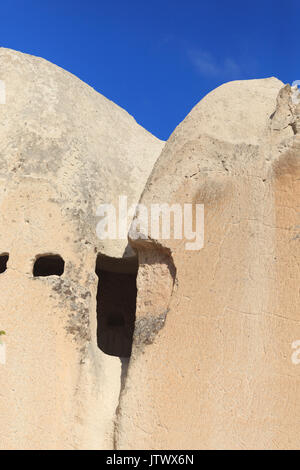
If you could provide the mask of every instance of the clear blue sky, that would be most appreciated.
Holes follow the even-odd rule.
[[[276,76],[286,83],[300,78],[298,45],[299,31],[300,3],[295,0],[285,1],[181,0],[109,0],[2,0],[0,6],[0,45],[45,58],[73,73],[110,99],[126,109],[141,125],[160,138],[166,139],[196,103],[208,92],[225,81]]]

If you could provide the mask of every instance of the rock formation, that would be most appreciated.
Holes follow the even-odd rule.
[[[188,251],[183,240],[154,238],[140,230],[140,237],[131,241],[139,253],[138,293],[134,343],[126,385],[122,395],[118,415],[117,448],[184,449],[285,449],[300,448],[300,368],[292,360],[294,342],[300,339],[299,266],[300,141],[298,131],[300,108],[289,85],[285,86],[276,78],[227,83],[206,96],[177,128],[164,147],[144,191],[141,202],[150,210],[151,204],[204,204],[204,247],[197,251]]]
[[[274,78],[228,83],[208,94],[176,129],[165,145],[140,127],[127,113],[75,77],[44,60],[0,48],[0,81],[5,82],[6,100],[0,107],[0,330],[5,330],[6,357],[0,362],[0,449],[285,449],[300,448],[300,362],[293,360],[296,343],[300,345],[299,300],[299,203],[300,199],[299,132],[300,106],[296,90]],[[139,202],[150,211],[153,204],[191,204],[193,227],[197,229],[197,205],[204,207],[204,244],[195,249],[187,249],[186,237],[175,237],[175,217],[169,238],[147,232],[138,222],[139,211],[133,221],[129,239],[98,239],[96,232],[98,206],[106,202],[118,206],[119,195],[127,195],[129,205]],[[126,366],[131,355],[127,376]]]
[[[112,271],[104,264],[112,264],[126,252],[127,240],[99,240],[95,230],[97,223],[96,210],[100,203],[116,203],[120,194],[128,195],[128,204],[137,202],[155,161],[164,144],[139,126],[128,113],[70,74],[45,60],[5,49],[0,49],[0,79],[5,83],[6,103],[0,105],[0,261],[3,265],[0,276],[1,301],[0,306],[0,329],[6,332],[6,365],[1,364],[0,377],[0,449],[32,449],[113,448],[115,410],[119,399],[121,369],[120,359],[106,354],[97,347],[96,297],[98,280],[95,271],[98,256],[97,270]],[[126,282],[126,274],[120,273],[118,282]],[[132,263],[125,261],[125,268],[132,272]]]

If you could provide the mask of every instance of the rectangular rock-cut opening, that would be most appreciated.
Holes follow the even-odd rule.
[[[109,355],[121,357],[130,357],[131,353],[135,321],[136,303],[137,290],[136,285],[136,280],[138,269],[138,263],[137,258],[112,258],[102,255],[98,255],[96,265],[96,273],[99,279],[97,293],[97,337],[98,347],[105,353]]]
[[[36,258],[33,269],[33,277],[43,277],[55,275],[60,276],[64,273],[64,267],[65,263],[63,259],[60,255],[48,254],[38,255]]]
[[[0,273],[1,273],[5,272],[7,268],[7,264],[9,257],[8,253],[2,253],[0,256]]]

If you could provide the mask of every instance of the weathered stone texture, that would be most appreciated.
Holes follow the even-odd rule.
[[[0,449],[33,449],[112,448],[115,413],[120,393],[121,365],[119,358],[106,355],[97,347],[96,330],[96,302],[97,280],[95,269],[97,253],[122,258],[128,240],[102,241],[96,237],[96,209],[100,203],[117,203],[120,194],[128,195],[128,204],[137,202],[150,172],[163,144],[137,124],[128,113],[67,72],[42,59],[0,48],[0,79],[6,83],[6,104],[0,104],[0,253],[9,253],[8,269],[0,275],[0,325],[6,332],[7,363],[0,370]],[[59,254],[65,261],[65,271],[62,277],[33,277],[33,265],[37,256],[46,253]]]
[[[6,82],[6,104],[0,104],[0,254],[9,253],[7,270],[0,274],[0,329],[6,331],[6,364],[0,364],[0,449],[109,449],[114,446],[120,449],[292,449],[300,446],[300,366],[292,362],[292,343],[300,339],[299,305],[300,175],[299,105],[297,91],[274,78],[227,83],[205,97],[176,129],[165,145],[140,127],[131,116],[72,75],[41,59],[0,48],[0,79]],[[127,195],[129,205],[139,200],[149,208],[152,203],[204,204],[205,218],[204,247],[197,251],[186,251],[185,240],[147,237],[134,240],[99,240],[96,235],[96,209],[100,203],[118,203],[118,196]],[[132,248],[138,251],[137,306],[132,355],[126,377],[127,359],[121,360],[103,353],[97,346],[96,296],[97,280],[95,269],[97,254],[102,254],[100,270],[122,273],[122,266],[112,259],[133,254]],[[33,263],[41,254],[58,254],[65,260],[63,276],[33,277]],[[123,330],[119,324],[116,337],[102,338],[105,349],[111,351]],[[135,278],[133,269],[114,280],[116,285],[129,274]],[[117,320],[121,297],[113,304]],[[122,351],[130,348],[126,337]],[[133,315],[132,298],[128,310]],[[107,307],[109,296],[101,301]],[[110,283],[108,274],[103,289]]]
[[[176,129],[164,148],[149,179],[141,201],[150,208],[150,203],[199,203],[205,206],[205,237],[203,250],[186,252],[183,240],[132,240],[142,257],[147,257],[160,246],[170,251],[176,272],[174,288],[169,287],[164,299],[168,309],[164,326],[141,354],[138,345],[134,345],[126,384],[119,409],[117,444],[120,449],[148,448],[153,449],[255,449],[300,448],[300,368],[292,362],[292,342],[300,339],[299,264],[300,141],[296,123],[299,119],[299,108],[292,103],[292,89],[274,78],[225,84],[205,97]],[[156,269],[157,291],[148,289],[147,272],[150,266],[140,266],[138,280],[137,319],[146,311],[150,319],[156,308],[156,297],[160,300],[163,275]]]

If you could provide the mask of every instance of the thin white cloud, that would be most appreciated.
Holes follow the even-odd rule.
[[[230,58],[226,58],[224,62],[224,73],[228,76],[232,78],[238,78],[241,74],[241,68],[234,60]]]
[[[241,74],[241,69],[239,65],[231,58],[228,57],[219,63],[210,52],[197,49],[188,49],[188,56],[191,62],[194,66],[200,75],[210,78],[215,77],[223,78],[234,79],[240,78]]]

